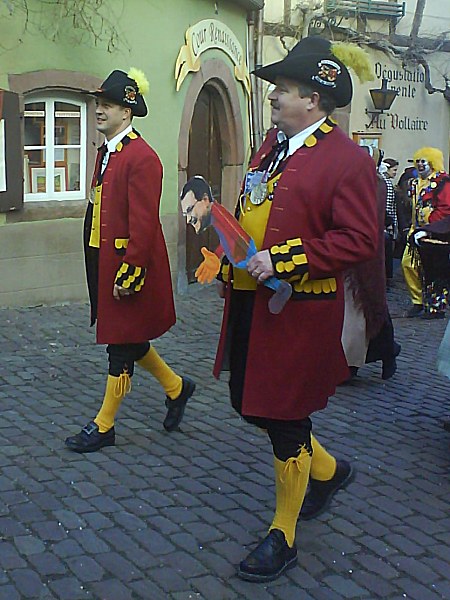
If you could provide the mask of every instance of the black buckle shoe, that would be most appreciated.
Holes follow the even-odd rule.
[[[164,428],[169,432],[177,430],[182,420],[187,402],[194,392],[196,386],[194,382],[186,377],[182,377],[182,389],[179,396],[175,399],[166,398],[165,404],[168,410],[163,423]]]
[[[336,463],[336,472],[332,479],[328,481],[321,481],[310,479],[309,490],[306,495],[299,516],[299,520],[310,520],[322,514],[328,507],[336,491],[345,487],[354,479],[354,471],[351,465],[346,461],[343,460]]]
[[[90,421],[77,435],[66,438],[65,443],[66,447],[71,450],[78,453],[83,453],[94,452],[106,446],[115,446],[115,432],[114,427],[104,433],[100,433],[98,426],[94,421]]]
[[[297,559],[297,549],[295,545],[291,548],[288,546],[283,532],[273,528],[266,537],[240,564],[237,574],[242,579],[253,582],[268,582],[276,579],[286,570],[295,566]]]

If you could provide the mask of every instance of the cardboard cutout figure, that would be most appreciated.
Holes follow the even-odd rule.
[[[216,276],[220,269],[220,259],[224,254],[233,266],[241,269],[245,269],[250,258],[258,251],[252,238],[246,233],[237,220],[222,206],[214,200],[210,186],[202,176],[196,175],[188,180],[183,188],[180,201],[183,215],[186,217],[187,223],[193,226],[197,234],[210,226],[214,227],[220,241],[220,245],[213,253],[203,246],[201,249],[204,259],[195,272],[196,279],[202,284],[211,282]],[[287,282],[270,276],[263,284],[276,292],[269,301],[269,311],[273,314],[279,314],[292,294],[292,286]]]

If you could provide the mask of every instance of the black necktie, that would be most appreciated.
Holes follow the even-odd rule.
[[[102,181],[103,175],[102,170],[102,166],[104,158],[107,152],[107,146],[106,144],[102,144],[98,149],[98,160],[96,178],[96,185],[100,185]]]
[[[288,138],[286,138],[281,141],[278,142],[276,146],[277,154],[277,159],[280,161],[285,159],[287,155],[289,148],[289,143]]]

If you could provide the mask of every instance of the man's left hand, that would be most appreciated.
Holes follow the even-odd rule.
[[[122,287],[115,284],[114,285],[113,292],[113,296],[116,300],[120,300],[122,296],[128,296],[134,294],[133,290],[125,288]]]
[[[270,256],[269,250],[264,250],[256,253],[248,262],[247,270],[251,276],[255,278],[259,282],[257,283],[262,283],[270,277],[274,275],[273,267],[272,262]]]

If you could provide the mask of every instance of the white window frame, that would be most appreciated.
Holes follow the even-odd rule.
[[[44,150],[46,158],[46,192],[38,193],[24,193],[24,200],[28,202],[50,200],[76,200],[85,199],[86,193],[87,147],[87,109],[86,102],[81,101],[71,94],[60,92],[54,95],[27,94],[24,100],[25,105],[32,102],[45,102],[45,146],[24,146],[24,150]],[[80,190],[54,192],[54,177],[56,168],[54,159],[55,151],[54,139],[55,119],[54,115],[56,102],[70,103],[80,107],[80,144],[72,144],[58,145],[57,149],[80,149]]]

